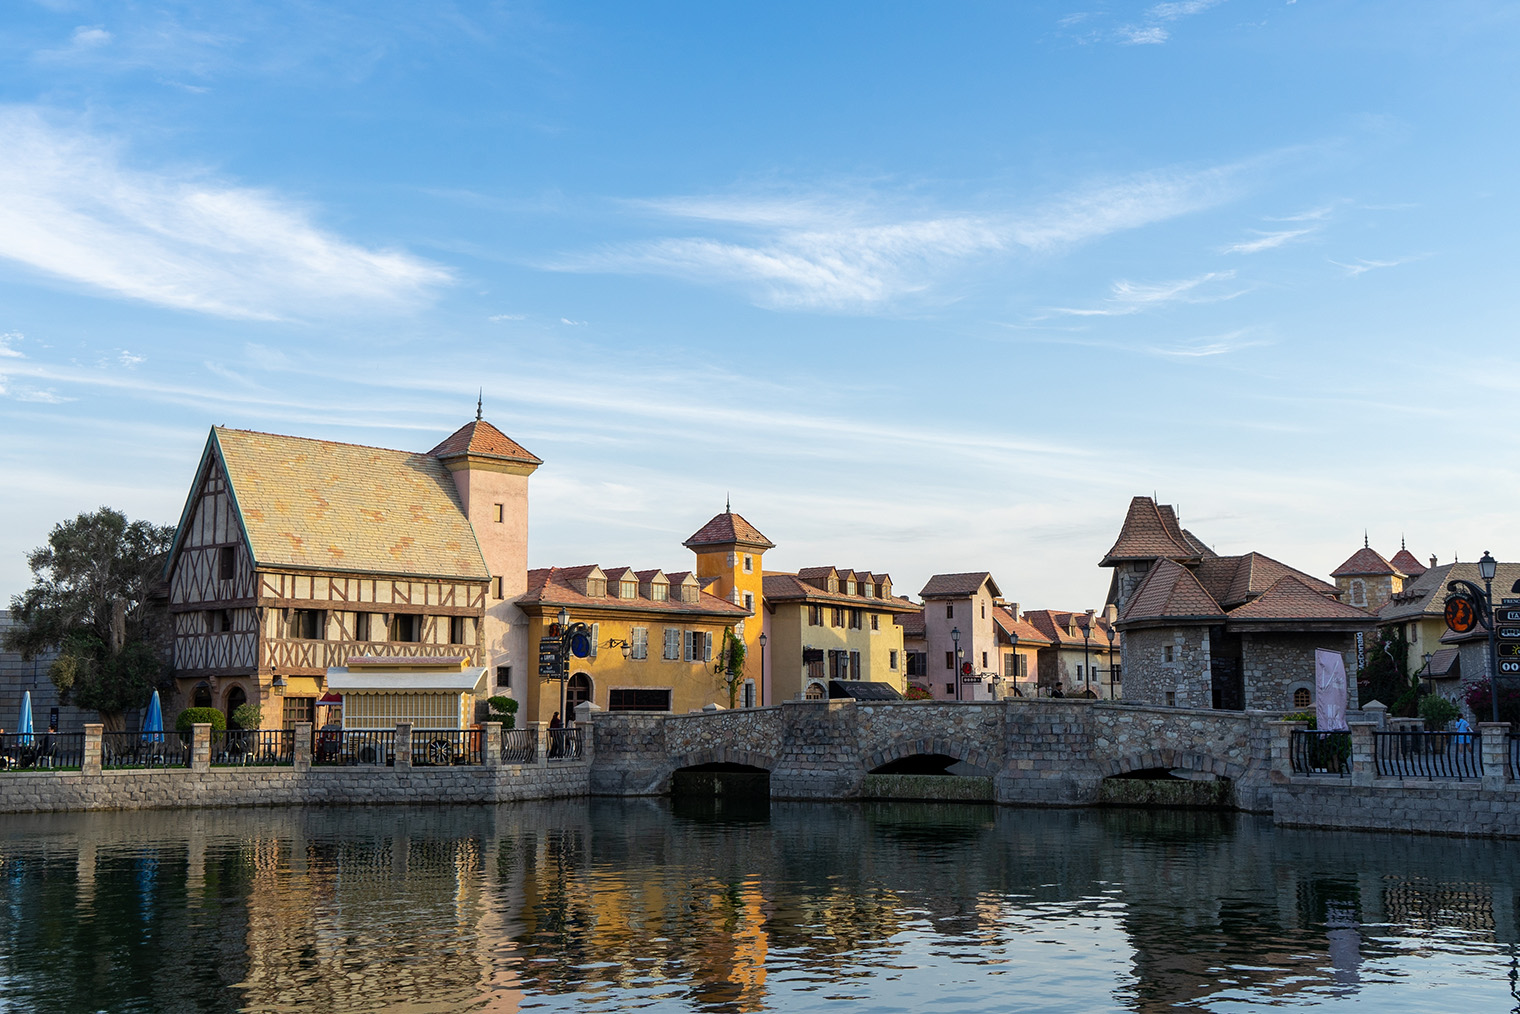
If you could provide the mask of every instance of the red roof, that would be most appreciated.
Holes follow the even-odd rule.
[[[1120,618],[1122,622],[1165,619],[1208,621],[1222,620],[1225,613],[1188,569],[1168,558],[1157,561],[1130,600]]]
[[[998,629],[1008,636],[1009,640],[1016,636],[1019,644],[1051,644],[1056,642],[1027,620],[1016,620],[1010,611],[1001,607],[994,607],[993,618]]]
[[[1331,577],[1350,576],[1371,576],[1403,573],[1386,559],[1365,545],[1331,573]]]
[[[801,579],[800,574],[771,572],[762,576],[763,598],[768,603],[777,602],[802,602],[839,605],[870,610],[921,615],[921,608],[904,597],[866,596],[862,594],[849,595],[842,589],[838,592],[832,592]]]
[[[993,597],[999,597],[1001,593],[989,572],[972,572],[968,573],[944,574],[933,575],[920,593],[921,598],[956,598],[969,597],[979,591],[984,584],[990,584]]]
[[[1150,497],[1136,496],[1132,500],[1118,539],[1100,562],[1100,566],[1110,566],[1119,561],[1159,559],[1197,560],[1211,554],[1202,544],[1181,529],[1171,506],[1159,507]]]
[[[487,422],[477,419],[462,427],[430,451],[429,456],[444,459],[465,456],[491,458],[539,466],[543,461],[537,457]]]
[[[1412,555],[1407,549],[1401,547],[1400,551],[1391,559],[1390,563],[1409,577],[1417,577],[1426,572],[1428,567]]]
[[[1293,574],[1281,578],[1259,597],[1231,611],[1228,618],[1232,623],[1240,621],[1286,621],[1349,622],[1371,626],[1376,619],[1365,610],[1342,603],[1305,583]]]
[[[736,545],[762,549],[774,548],[774,544],[770,541],[743,517],[729,510],[714,517],[682,544],[688,548],[695,549],[702,546]]]
[[[1199,581],[1215,600],[1225,609],[1233,608],[1258,597],[1282,577],[1292,575],[1309,586],[1325,594],[1335,594],[1336,587],[1259,553],[1252,552],[1239,556],[1215,557],[1201,561],[1196,571]]]
[[[525,605],[541,604],[600,609],[630,610],[659,613],[699,614],[716,617],[741,618],[749,615],[748,610],[703,591],[699,592],[697,603],[686,603],[676,596],[663,600],[654,600],[644,596],[642,586],[634,598],[604,596],[588,596],[575,589],[570,582],[584,577],[597,567],[593,564],[570,568],[542,568],[529,570],[527,574],[527,592],[517,601]],[[689,572],[670,575],[672,585],[678,585]]]

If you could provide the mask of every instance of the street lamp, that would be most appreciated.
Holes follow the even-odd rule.
[[[1084,693],[1090,693],[1091,669],[1089,652],[1091,625],[1091,620],[1089,623],[1083,626],[1084,646]]]
[[[768,637],[762,630],[758,638],[758,643],[761,655],[760,662],[760,676],[761,698],[760,703],[764,705],[765,679],[765,654]]]
[[[569,657],[568,652],[563,646],[566,642],[562,640],[561,656],[561,671],[559,675],[561,684],[561,706],[559,710],[562,726],[566,724],[565,715],[567,696]],[[561,606],[557,615],[558,626],[561,639],[567,638],[570,615],[565,607]]]
[[[958,701],[962,699],[960,668],[961,658],[961,650],[959,646],[960,634],[958,627],[954,627],[951,632],[951,636],[954,647],[954,664],[953,671],[954,677],[955,699]]]
[[[1447,583],[1448,591],[1454,595],[1468,599],[1476,606],[1477,619],[1487,632],[1492,722],[1499,722],[1497,677],[1498,673],[1497,646],[1492,599],[1492,582],[1497,570],[1497,562],[1486,549],[1478,564],[1479,576],[1484,580],[1484,588],[1479,589],[1475,583],[1460,578]]]
[[[1013,664],[1013,671],[1012,675],[1013,689],[1016,696],[1022,696],[1022,692],[1019,690],[1018,683],[1020,668],[1019,656],[1017,652],[1018,642],[1018,636],[1015,631],[1009,630],[1009,637],[1012,650]]]
[[[1115,631],[1111,620],[1105,630],[1109,646],[1108,653],[1109,699],[1114,701],[1115,697],[1114,686],[1115,682],[1114,645]]]

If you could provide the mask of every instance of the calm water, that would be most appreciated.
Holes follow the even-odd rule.
[[[1503,843],[1276,830],[1259,818],[1210,814],[1017,810],[975,806],[778,804],[756,811],[673,807],[664,801],[583,801],[495,807],[275,811],[0,817],[0,1011],[812,1011],[1218,1011],[1361,1006],[1380,1011],[1514,1011],[1520,847]]]

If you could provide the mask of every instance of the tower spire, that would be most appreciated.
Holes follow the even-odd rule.
[[[482,421],[483,397],[483,387],[481,387],[478,394],[476,421]]]
[[[1368,530],[1364,528],[1364,548],[1370,548],[1369,538],[1368,534]]]
[[[731,494],[726,493],[725,504],[725,514],[731,514]]]

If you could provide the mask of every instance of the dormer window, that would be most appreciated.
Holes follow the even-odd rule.
[[[688,604],[695,604],[698,602],[699,586],[694,582],[683,586],[682,591],[682,601]]]
[[[871,583],[864,583],[861,587],[861,594],[865,597],[869,598],[873,597],[874,588]]]
[[[605,578],[588,578],[586,583],[587,589],[586,593],[588,597],[602,597],[606,596],[606,583]]]
[[[661,581],[652,583],[650,587],[650,596],[653,601],[667,601],[669,597],[669,587],[668,582]]]
[[[827,582],[827,590],[832,593],[838,593],[839,589],[838,577],[834,575],[830,575]]]
[[[625,580],[620,582],[619,591],[619,597],[625,599],[633,599],[638,597],[638,583],[634,580]]]
[[[846,586],[846,594],[853,596],[857,594],[857,582],[852,578],[847,581]]]

